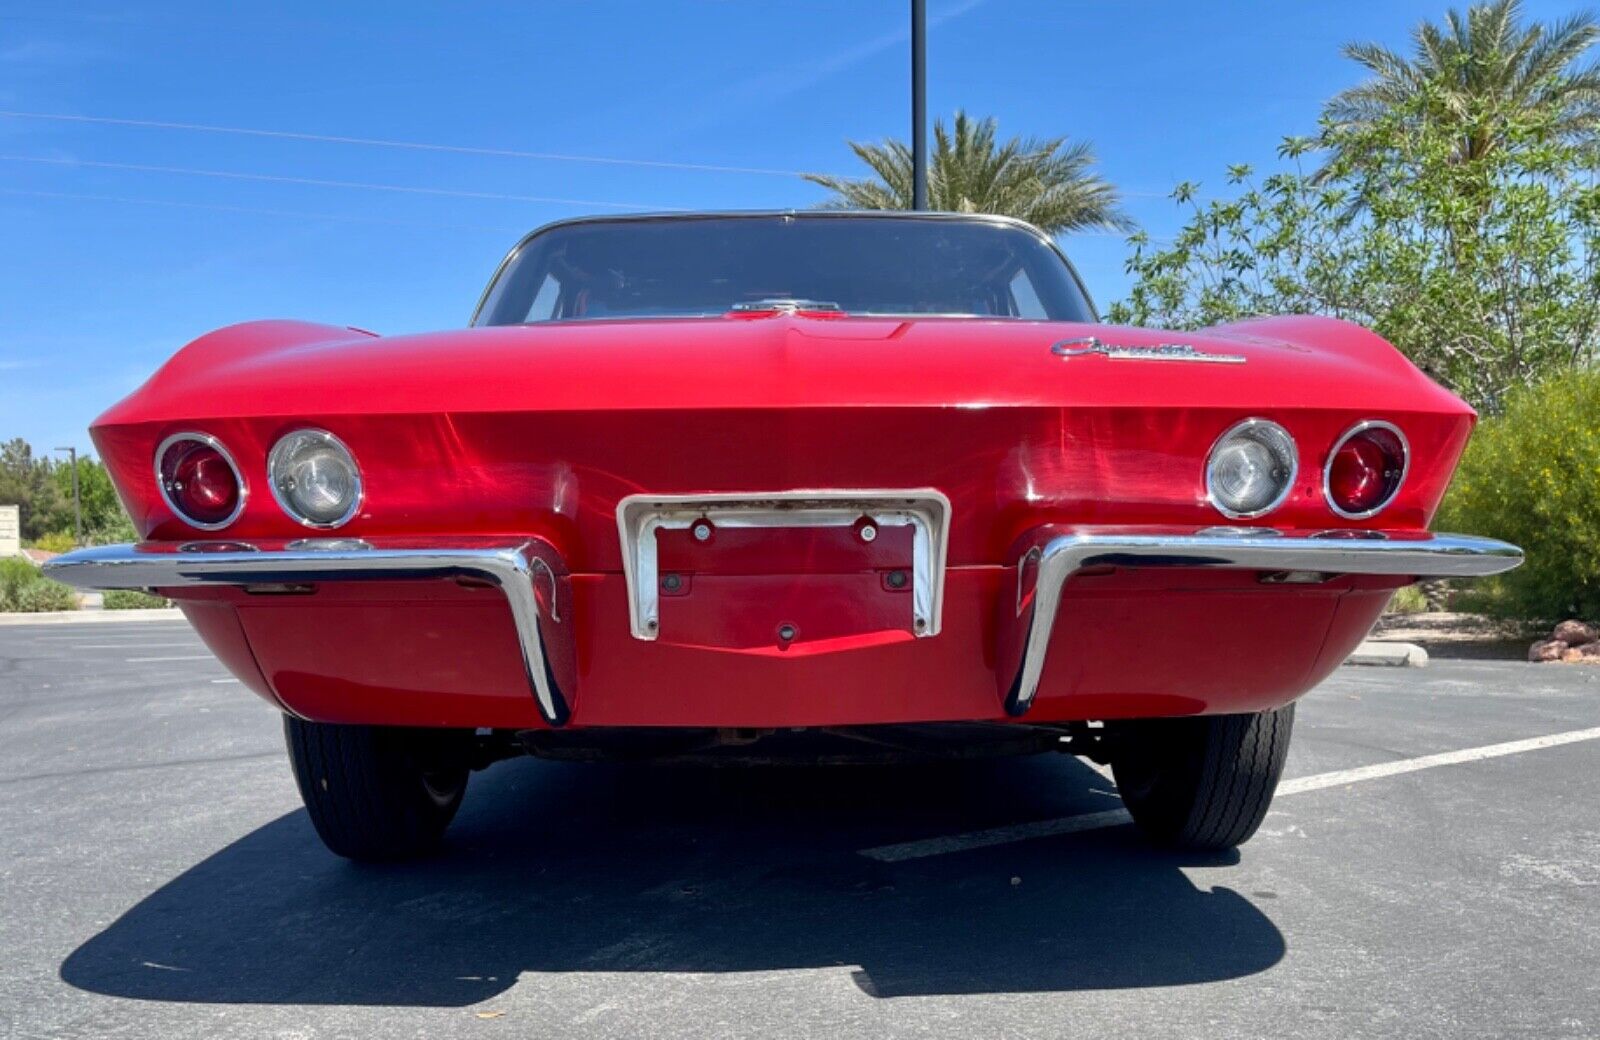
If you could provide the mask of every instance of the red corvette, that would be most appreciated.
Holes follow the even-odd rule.
[[[1109,762],[1134,820],[1163,843],[1219,849],[1246,840],[1263,818],[1286,756],[1294,704],[1361,641],[1395,589],[1423,577],[1489,575],[1518,565],[1521,551],[1505,543],[1426,530],[1474,424],[1473,412],[1365,329],[1320,317],[1265,318],[1184,334],[1101,326],[1074,271],[1049,238],[1022,222],[983,215],[789,212],[570,220],[530,234],[499,267],[468,330],[395,337],[292,321],[251,322],[201,336],[95,423],[92,434],[144,541],[72,552],[50,565],[52,577],[86,588],[148,588],[175,599],[211,649],[250,688],[284,713],[290,755],[312,822],[333,851],[354,858],[403,857],[436,842],[460,803],[469,772],[507,755],[684,754],[806,728],[875,746],[954,745],[994,732]]]

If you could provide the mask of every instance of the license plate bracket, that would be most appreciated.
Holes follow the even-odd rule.
[[[668,548],[673,557],[683,554],[685,544],[702,543],[708,560],[717,558],[714,548],[718,533],[729,532],[728,548],[736,552],[724,555],[720,567],[747,571],[760,567],[761,539],[747,536],[763,529],[785,529],[803,536],[805,529],[852,529],[863,546],[858,561],[848,569],[855,571],[882,566],[899,567],[897,547],[905,544],[904,532],[909,532],[910,632],[917,637],[932,637],[940,631],[950,509],[948,498],[931,488],[905,490],[808,490],[762,493],[699,495],[631,495],[619,502],[617,514],[629,603],[631,631],[635,638],[653,642],[661,631],[662,532],[671,532]],[[804,553],[776,561],[761,574],[813,573],[795,563]],[[867,525],[891,535],[880,548],[858,534]],[[848,554],[842,540],[833,536],[815,541],[836,554]],[[796,538],[773,539],[773,544],[792,544]]]

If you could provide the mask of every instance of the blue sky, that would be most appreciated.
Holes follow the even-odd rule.
[[[38,446],[87,445],[86,424],[184,343],[210,328],[256,317],[297,317],[396,333],[462,325],[495,264],[521,232],[557,217],[627,209],[809,207],[823,194],[788,171],[858,172],[844,141],[907,135],[907,4],[902,0],[442,3],[22,3],[0,0],[0,112],[0,136],[0,439],[21,435]],[[1411,26],[1447,5],[1398,0],[1212,2],[1021,0],[929,0],[929,114],[994,114],[1005,133],[1091,139],[1105,175],[1127,192],[1127,210],[1158,240],[1181,216],[1165,194],[1183,178],[1220,190],[1226,163],[1272,164],[1281,137],[1311,130],[1323,99],[1360,78],[1338,47],[1353,38],[1404,47]],[[1121,236],[1077,235],[1063,240],[1102,307],[1126,292]],[[453,146],[452,151],[43,118],[39,114],[224,127]],[[1528,3],[1532,18],[1569,15],[1571,3]],[[532,154],[628,160],[599,163]]]

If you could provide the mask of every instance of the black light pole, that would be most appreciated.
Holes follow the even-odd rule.
[[[926,117],[926,0],[911,0],[912,95],[913,209],[925,211],[928,207]]]
[[[57,447],[56,451],[69,453],[72,472],[72,485],[75,527],[75,545],[83,545],[83,539],[81,504],[77,463],[77,455],[75,447]]]

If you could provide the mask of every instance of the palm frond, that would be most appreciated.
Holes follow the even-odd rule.
[[[950,125],[935,120],[929,167],[929,203],[935,209],[959,212],[1001,213],[1024,219],[1052,234],[1092,228],[1131,232],[1136,224],[1122,211],[1117,189],[1095,172],[1096,158],[1091,144],[1062,137],[999,139],[997,121],[992,117],[977,119],[959,110]],[[808,173],[805,178],[833,194],[823,205],[830,208],[909,209],[912,201],[912,154],[906,143],[891,140],[878,144],[850,143],[851,149],[874,175],[863,180]]]
[[[1368,79],[1335,95],[1324,108],[1325,140],[1341,149],[1361,130],[1409,109],[1430,121],[1457,127],[1459,161],[1476,159],[1499,147],[1510,121],[1521,115],[1534,115],[1564,138],[1600,150],[1600,69],[1576,65],[1600,38],[1600,25],[1591,13],[1582,12],[1552,23],[1526,22],[1521,0],[1493,0],[1447,11],[1442,24],[1423,21],[1413,31],[1409,58],[1376,44],[1348,43],[1343,52],[1370,74]]]

